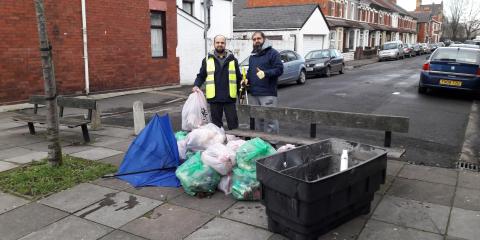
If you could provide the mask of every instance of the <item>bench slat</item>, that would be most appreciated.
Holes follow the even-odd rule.
[[[41,115],[29,114],[18,114],[12,117],[15,121],[19,121],[36,123],[40,123],[45,124],[46,122],[46,116]],[[90,121],[82,120],[67,118],[60,118],[59,120],[59,124],[64,126],[71,127],[77,127],[86,124],[90,123]]]
[[[318,141],[318,140],[301,138],[291,137],[282,135],[270,134],[257,131],[247,130],[241,130],[238,129],[234,130],[227,130],[226,133],[229,134],[241,137],[247,137],[254,138],[258,137],[264,140],[269,141],[275,141],[294,144],[295,145],[306,145],[314,143]]]
[[[409,118],[396,116],[392,116],[368,114],[344,112],[299,109],[295,108],[285,108],[261,106],[238,105],[238,114],[244,116],[255,118],[276,119],[280,121],[295,122],[306,124],[317,124],[320,126],[329,126],[353,128],[398,132],[407,133],[409,129]]]
[[[82,109],[95,110],[96,108],[96,100],[90,99],[83,99],[72,97],[63,97],[63,96],[58,98],[58,104],[60,107],[69,108],[75,108]]]

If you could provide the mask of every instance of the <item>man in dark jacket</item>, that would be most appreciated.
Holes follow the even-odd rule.
[[[249,66],[247,76],[249,86],[250,100],[250,104],[265,106],[277,106],[278,102],[277,95],[277,85],[278,79],[283,73],[283,63],[281,62],[280,55],[277,50],[273,49],[271,45],[267,42],[265,42],[265,36],[263,32],[255,32],[252,37],[253,43],[253,50],[249,59]],[[272,120],[266,121],[260,120],[259,128],[268,133],[277,133],[279,132],[277,120]]]
[[[207,101],[210,105],[212,123],[213,123],[219,127],[223,127],[223,111],[225,113],[228,129],[233,129],[238,128],[238,119],[235,105],[242,76],[238,66],[238,62],[231,51],[225,49],[226,45],[226,37],[219,35],[214,38],[214,50],[208,54],[208,58],[202,60],[202,65],[196,79],[192,90],[193,92],[200,91],[200,87],[206,82],[206,94]]]

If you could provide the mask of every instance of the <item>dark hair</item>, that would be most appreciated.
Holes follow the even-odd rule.
[[[260,34],[263,39],[267,39],[266,38],[265,34],[261,31],[257,31],[252,34],[252,38],[253,40],[253,36],[258,35],[256,34]]]

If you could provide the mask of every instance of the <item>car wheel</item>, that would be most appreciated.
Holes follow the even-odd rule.
[[[421,94],[425,94],[427,92],[427,88],[425,87],[423,87],[419,85],[418,88],[418,93]]]
[[[299,77],[297,81],[297,84],[304,84],[306,81],[306,75],[305,70],[301,70],[300,75],[299,73]]]
[[[345,67],[343,63],[339,72],[340,74],[344,74],[345,72]]]
[[[331,75],[331,70],[329,65],[326,69],[326,71],[324,75],[326,76],[324,77],[330,77]]]
[[[397,54],[396,59],[397,60],[401,59],[400,58],[399,54]]]

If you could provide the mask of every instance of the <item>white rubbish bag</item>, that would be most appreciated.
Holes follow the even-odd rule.
[[[296,148],[295,145],[289,144],[285,144],[287,145],[282,146],[277,149],[277,152],[285,152],[289,150],[295,149]]]
[[[206,150],[209,146],[218,143],[224,144],[225,140],[225,133],[223,128],[220,128],[215,125],[211,123],[202,126],[190,132],[187,136],[187,151],[189,150],[193,152]]]
[[[227,142],[226,147],[230,149],[234,152],[236,153],[239,147],[243,145],[246,141],[241,139],[237,140],[228,141],[228,144]]]
[[[225,176],[222,176],[222,177],[219,183],[218,188],[220,190],[226,194],[224,195],[228,195],[231,194],[232,190],[232,175],[231,173]]]
[[[228,148],[224,145],[220,143],[216,143],[209,146],[201,155],[202,162],[206,165],[211,167],[221,175],[226,175],[231,172],[233,167],[235,164],[235,152]]]
[[[177,145],[180,159],[185,160],[186,160],[186,151],[187,153],[186,144],[187,143],[186,139],[178,141],[177,140]]]
[[[182,130],[190,131],[197,128],[210,122],[210,118],[205,97],[202,92],[195,92],[190,94],[183,107],[182,112]]]

